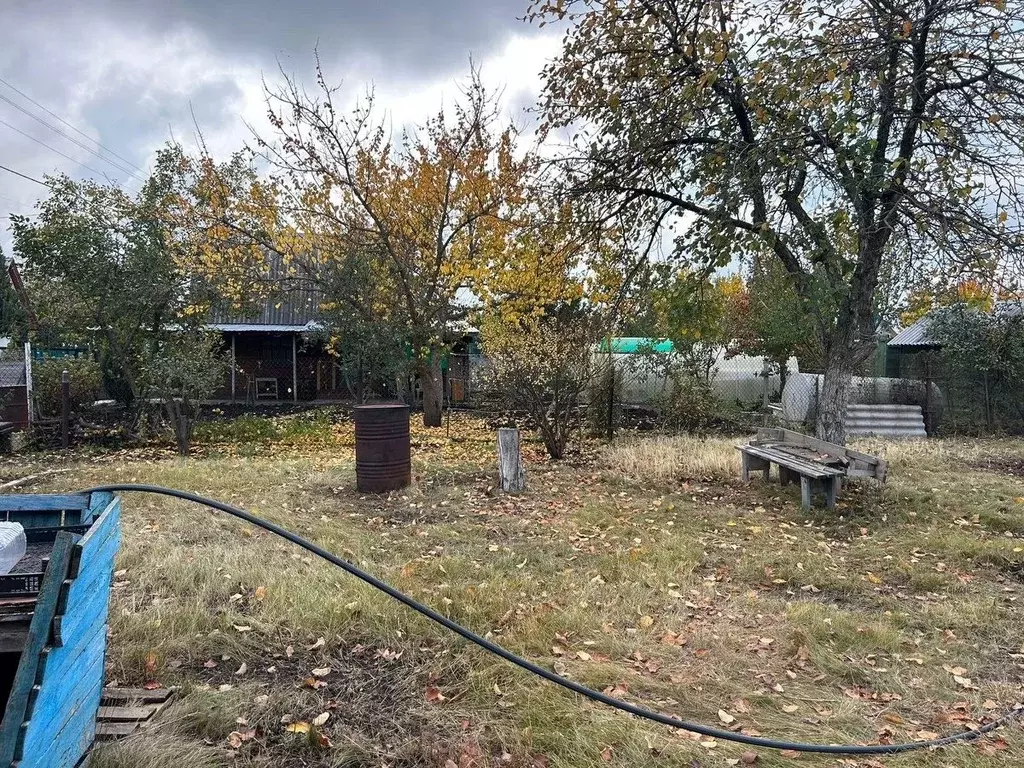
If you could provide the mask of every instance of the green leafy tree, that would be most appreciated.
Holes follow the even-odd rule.
[[[108,393],[128,406],[145,395],[142,367],[157,352],[170,324],[175,323],[193,300],[189,279],[178,271],[165,244],[159,209],[161,193],[158,182],[152,179],[134,199],[119,188],[61,176],[47,178],[51,194],[40,202],[37,218],[12,216],[15,253],[23,260],[26,278],[41,325],[51,340],[90,345],[96,350]]]
[[[142,374],[151,396],[160,400],[173,429],[178,451],[183,456],[189,454],[194,426],[200,402],[210,398],[223,380],[228,364],[219,335],[194,327],[178,329],[164,340],[159,354],[149,358],[144,365]]]
[[[577,129],[574,146],[564,159],[568,185],[598,216],[655,228],[670,220],[682,225],[678,254],[690,262],[723,265],[739,255],[772,258],[782,266],[811,317],[823,351],[824,379],[817,428],[820,437],[842,443],[852,374],[873,349],[878,321],[877,300],[884,264],[896,254],[940,254],[964,267],[1006,253],[1020,240],[1023,187],[1011,182],[1024,172],[1020,126],[1024,116],[1024,6],[1021,0],[970,1],[958,0],[844,0],[827,4],[788,0],[722,0],[535,0],[528,15],[539,22],[568,22],[562,54],[545,69],[543,103],[547,129]]]
[[[820,359],[813,321],[793,287],[790,277],[776,260],[768,258],[755,258],[743,288],[732,296],[726,313],[729,320],[731,341],[730,351],[766,358],[773,372],[780,374],[781,386],[785,386],[788,362],[794,355],[806,363]]]
[[[1001,426],[1024,426],[1024,313],[1010,311],[998,305],[994,310],[986,311],[966,301],[935,310],[928,321],[928,335],[940,348],[945,387],[951,400],[953,418],[975,424],[982,424],[991,431]]]

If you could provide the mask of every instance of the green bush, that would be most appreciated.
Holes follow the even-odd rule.
[[[61,358],[34,361],[32,365],[33,397],[40,414],[44,416],[59,416],[61,412],[61,375],[64,370],[69,371],[71,410],[77,410],[84,404],[93,402],[101,396],[102,378],[99,366],[95,361],[87,358]]]
[[[663,409],[664,417],[670,428],[686,432],[704,432],[714,423],[716,415],[721,407],[708,380],[699,376],[692,376],[677,371],[672,374],[672,385]]]

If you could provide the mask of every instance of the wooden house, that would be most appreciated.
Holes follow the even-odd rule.
[[[263,300],[253,311],[241,313],[215,309],[206,327],[222,334],[225,348],[229,351],[231,365],[214,399],[235,402],[295,402],[348,397],[348,393],[333,356],[327,353],[318,318],[319,297],[312,290],[297,290]]]

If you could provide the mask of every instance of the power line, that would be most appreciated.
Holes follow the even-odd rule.
[[[86,164],[81,162],[37,138],[0,119],[0,124],[5,126],[36,143],[54,152],[99,176],[103,178],[107,178],[106,174],[93,168]]]
[[[143,173],[143,169],[88,135],[63,118],[53,112],[16,87],[6,80],[0,77],[0,82],[69,128],[85,138],[92,142],[111,155],[117,158],[129,166]]]
[[[43,186],[50,188],[50,185],[45,182],[8,167],[0,164],[0,169],[1,169],[15,175]]]
[[[41,118],[35,115],[3,94],[0,94],[0,100],[4,101],[47,128],[115,168],[116,170],[140,181],[131,170],[109,159],[82,142],[70,136]]]

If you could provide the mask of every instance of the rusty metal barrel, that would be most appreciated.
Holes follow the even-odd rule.
[[[395,490],[411,485],[411,459],[409,406],[399,403],[382,403],[357,406],[354,408],[357,488],[360,492],[381,493]]]

